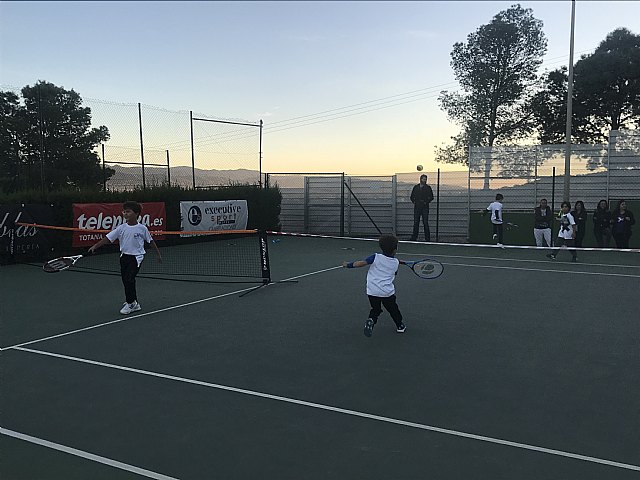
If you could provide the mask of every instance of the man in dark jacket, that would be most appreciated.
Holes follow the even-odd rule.
[[[420,218],[422,218],[425,237],[425,241],[430,242],[430,231],[428,222],[429,210],[429,204],[434,198],[433,192],[431,188],[427,183],[427,174],[420,175],[420,183],[413,187],[410,198],[414,206],[414,222],[411,240],[416,242],[418,235]]]

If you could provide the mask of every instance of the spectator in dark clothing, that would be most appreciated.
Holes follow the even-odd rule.
[[[603,199],[599,201],[598,205],[593,215],[594,233],[597,244],[599,248],[609,248],[611,238],[612,234],[611,229],[611,212],[607,201]]]
[[[632,234],[631,228],[635,223],[634,214],[629,210],[627,210],[625,200],[620,200],[616,209],[612,215],[612,235],[616,243],[617,248],[628,249],[630,238]]]
[[[583,240],[585,236],[586,232],[587,210],[586,212],[585,207],[583,201],[576,201],[572,214],[576,223],[577,230],[574,245],[577,247],[583,247]]]
[[[428,222],[429,210],[429,204],[434,198],[433,192],[431,188],[427,183],[427,174],[420,175],[420,183],[414,186],[411,193],[410,198],[414,205],[414,219],[413,232],[411,238],[412,241],[416,241],[418,236],[420,220],[422,217],[425,239],[425,241],[430,242],[430,231]]]
[[[551,237],[552,233],[551,230],[553,219],[553,215],[551,209],[547,203],[547,199],[544,198],[540,200],[540,205],[534,209],[534,215],[535,219],[534,228],[534,237],[536,242],[536,246],[540,247],[547,246],[551,247]]]

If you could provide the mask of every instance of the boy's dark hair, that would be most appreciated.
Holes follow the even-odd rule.
[[[495,200],[502,200],[504,198],[502,194],[498,193],[495,198],[497,199]]]
[[[389,256],[393,255],[394,251],[397,250],[398,244],[398,239],[393,235],[382,235],[379,239],[379,245],[385,255]]]
[[[561,204],[561,208],[565,207],[566,206],[570,209],[571,209],[571,205],[570,202],[566,201],[563,201]]]
[[[138,202],[134,201],[125,201],[122,206],[123,210],[128,209],[132,210],[135,213],[139,215],[141,213],[142,209],[141,205]]]

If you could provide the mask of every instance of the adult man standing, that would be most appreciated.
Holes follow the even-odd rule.
[[[427,183],[427,175],[423,173],[420,177],[420,183],[413,187],[410,198],[414,206],[414,219],[413,232],[411,237],[411,241],[416,241],[418,236],[420,218],[422,218],[425,238],[425,241],[430,242],[430,231],[428,222],[429,210],[429,204],[434,198],[433,192],[431,188]]]

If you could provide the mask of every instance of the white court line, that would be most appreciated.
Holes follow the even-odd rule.
[[[197,304],[253,290],[256,287],[249,287],[247,288],[215,296],[165,308],[126,317],[115,320],[58,334],[10,346],[0,348],[0,352],[6,350],[33,344],[82,332],[138,318]],[[279,282],[284,282],[329,271],[338,268],[342,268],[341,266],[337,266],[289,278]],[[268,286],[278,282],[278,281],[266,285]]]
[[[627,274],[607,273],[594,272],[574,271],[551,269],[542,269],[518,267],[484,265],[449,263],[443,262],[443,265],[470,267],[482,268],[515,270],[539,272],[548,272],[559,273],[576,274],[589,275],[606,276],[623,277],[640,278],[640,275]]]
[[[489,260],[493,261],[512,262],[536,263],[557,264],[557,261],[548,260],[520,259],[476,256],[460,255],[432,254],[427,252],[424,256],[431,257],[454,258]],[[640,268],[640,265],[603,264],[585,263],[579,263],[579,265],[588,266],[619,268]],[[397,256],[404,255],[402,256],[418,257],[420,253],[412,253],[398,252]]]
[[[79,457],[103,464],[150,478],[160,480],[179,480],[174,477],[168,476],[127,464],[108,458],[49,441],[4,428],[0,426],[0,434],[1,434],[28,442],[56,450]]]
[[[127,372],[211,388],[262,398],[353,416],[398,425],[464,438],[547,454],[636,471],[640,471],[640,466],[629,464],[568,452],[490,437],[448,429],[412,422],[321,404],[285,397],[223,385],[196,380],[123,366],[31,349],[16,347],[16,350],[78,362]]]

